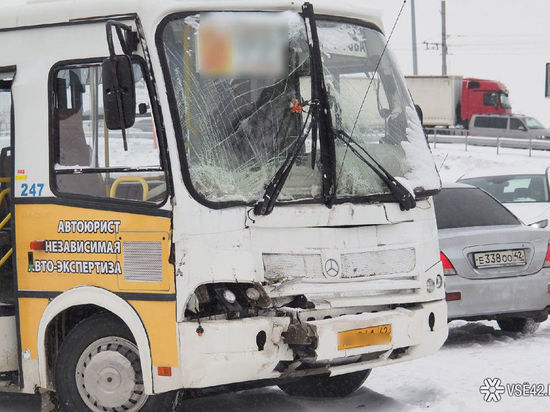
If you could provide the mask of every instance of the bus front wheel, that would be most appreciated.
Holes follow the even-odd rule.
[[[81,411],[90,410],[96,412],[111,410],[123,410],[128,412],[170,410],[174,397],[173,392],[153,396],[145,394],[138,348],[134,342],[130,330],[115,317],[108,314],[99,314],[84,320],[71,330],[64,340],[56,360],[55,379],[59,409],[63,411]]]

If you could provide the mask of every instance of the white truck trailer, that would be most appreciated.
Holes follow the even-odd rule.
[[[449,127],[458,124],[460,119],[460,112],[456,110],[461,101],[462,87],[463,76],[406,76],[407,85],[415,103],[421,107],[423,115],[423,124],[428,127],[441,126]]]

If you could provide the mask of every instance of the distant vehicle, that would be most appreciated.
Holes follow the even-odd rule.
[[[545,128],[538,120],[532,117],[519,114],[478,114],[473,116],[470,125],[470,134],[476,136],[500,137],[534,139],[550,139],[550,129]]]
[[[526,224],[531,226],[550,229],[548,225],[550,217],[550,188],[549,177],[550,169],[546,169],[546,173],[501,175],[489,176],[464,177],[458,180],[458,182],[469,184],[481,188],[496,198],[502,203]]]
[[[422,109],[424,117],[423,122],[426,127],[444,126],[451,127],[459,125],[468,128],[472,115],[480,113],[511,113],[511,105],[508,97],[509,93],[506,86],[498,81],[473,78],[464,78],[460,76],[406,76],[407,85],[415,103],[419,105]]]
[[[538,323],[547,319],[550,302],[548,287],[550,280],[550,232],[525,226],[508,210],[494,198],[482,190],[469,185],[455,184],[446,186],[434,199],[440,244],[441,256],[446,282],[446,297],[448,304],[448,319],[481,320],[496,320],[502,330],[512,332],[534,332],[538,327]]]

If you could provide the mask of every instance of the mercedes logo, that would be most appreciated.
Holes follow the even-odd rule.
[[[326,274],[331,277],[335,277],[338,276],[339,272],[339,266],[338,262],[334,259],[328,259],[325,263],[324,267],[325,269]]]

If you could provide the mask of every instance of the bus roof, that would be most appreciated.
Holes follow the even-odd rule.
[[[300,10],[303,3],[290,0],[1,0],[0,5],[0,30],[5,30],[26,28],[71,22],[76,20],[100,17],[135,14],[141,16],[162,16],[178,11],[232,10],[236,11],[245,10],[263,10],[268,11],[291,10]],[[316,13],[358,19],[373,24],[383,31],[382,19],[379,12],[361,6],[361,2],[354,2],[350,0],[309,0],[314,6]]]

